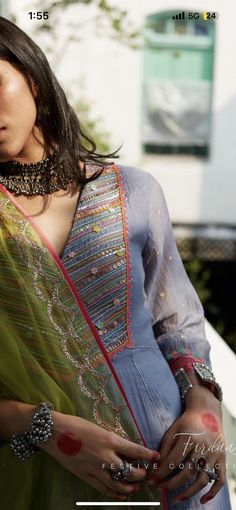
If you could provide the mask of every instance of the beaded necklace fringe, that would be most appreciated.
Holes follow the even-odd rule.
[[[61,189],[65,190],[70,182],[74,181],[74,175],[69,170],[65,171],[64,165],[59,160],[59,152],[57,150],[47,158],[35,163],[21,163],[17,161],[0,162],[0,182],[8,191],[29,196],[50,194]]]

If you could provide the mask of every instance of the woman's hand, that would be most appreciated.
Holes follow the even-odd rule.
[[[122,482],[113,480],[108,469],[117,471],[121,466],[124,459],[128,460],[130,463],[135,460],[144,460],[153,462],[157,460],[158,453],[154,451],[123,438],[113,432],[108,431],[87,420],[79,417],[53,412],[54,425],[53,434],[49,441],[41,446],[44,451],[54,457],[61,465],[74,474],[99,491],[112,498],[124,499],[130,494],[139,490],[139,481],[145,478],[147,473],[145,468],[137,467],[132,467],[131,472],[127,478],[127,482]]]
[[[222,418],[221,405],[212,392],[204,386],[198,385],[191,389],[186,396],[186,407],[184,412],[167,431],[163,438],[160,450],[161,458],[157,476],[155,479],[157,486],[164,489],[174,489],[193,479],[198,475],[194,483],[179,496],[174,498],[172,502],[183,501],[191,497],[205,487],[210,481],[208,475],[203,471],[197,473],[191,460],[193,458],[206,457],[206,468],[217,472],[218,479],[212,485],[209,491],[201,499],[202,505],[214,497],[215,497],[224,484],[226,467],[225,443],[222,425]],[[175,467],[179,467],[180,471],[170,479],[165,481],[164,480],[172,471]],[[186,456],[190,459],[186,461]]]

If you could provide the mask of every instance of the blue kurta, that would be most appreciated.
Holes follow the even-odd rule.
[[[163,436],[174,421],[183,411],[178,388],[168,362],[177,357],[190,354],[204,359],[209,366],[210,346],[205,335],[203,309],[195,290],[188,278],[176,246],[166,202],[161,186],[150,174],[134,167],[116,165],[85,186],[69,237],[61,258],[84,303],[90,316],[98,331],[123,386],[146,443],[148,447],[158,450]],[[225,484],[216,497],[203,506],[207,510],[231,510],[227,484]],[[210,484],[189,500],[177,506],[182,510],[193,510],[202,508],[200,497],[209,490]],[[168,506],[170,510],[178,507],[172,504],[172,496],[183,492],[183,488],[168,492]]]

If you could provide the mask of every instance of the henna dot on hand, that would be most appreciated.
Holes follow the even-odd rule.
[[[206,413],[202,415],[202,423],[209,429],[214,432],[217,432],[219,428],[218,425],[218,423],[215,417],[210,413]]]
[[[76,455],[80,451],[82,446],[82,442],[80,440],[76,438],[74,434],[69,432],[65,432],[60,435],[57,441],[57,445],[59,450],[63,453],[67,455]]]

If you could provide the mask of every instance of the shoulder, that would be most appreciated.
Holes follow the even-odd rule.
[[[135,191],[141,190],[149,195],[149,199],[153,196],[157,199],[163,199],[164,193],[162,187],[157,178],[147,171],[138,167],[133,166],[123,165],[116,164],[115,166],[119,174],[120,174],[128,188],[129,189]]]
[[[139,190],[146,191],[149,195],[153,189],[157,192],[162,189],[157,179],[152,176],[149,172],[145,170],[135,166],[123,165],[116,164],[115,166],[123,179],[126,185],[132,190]]]
[[[123,179],[128,183],[130,183],[134,184],[138,186],[145,184],[148,182],[149,174],[144,170],[140,168],[134,166],[126,165],[115,164],[114,166]]]

